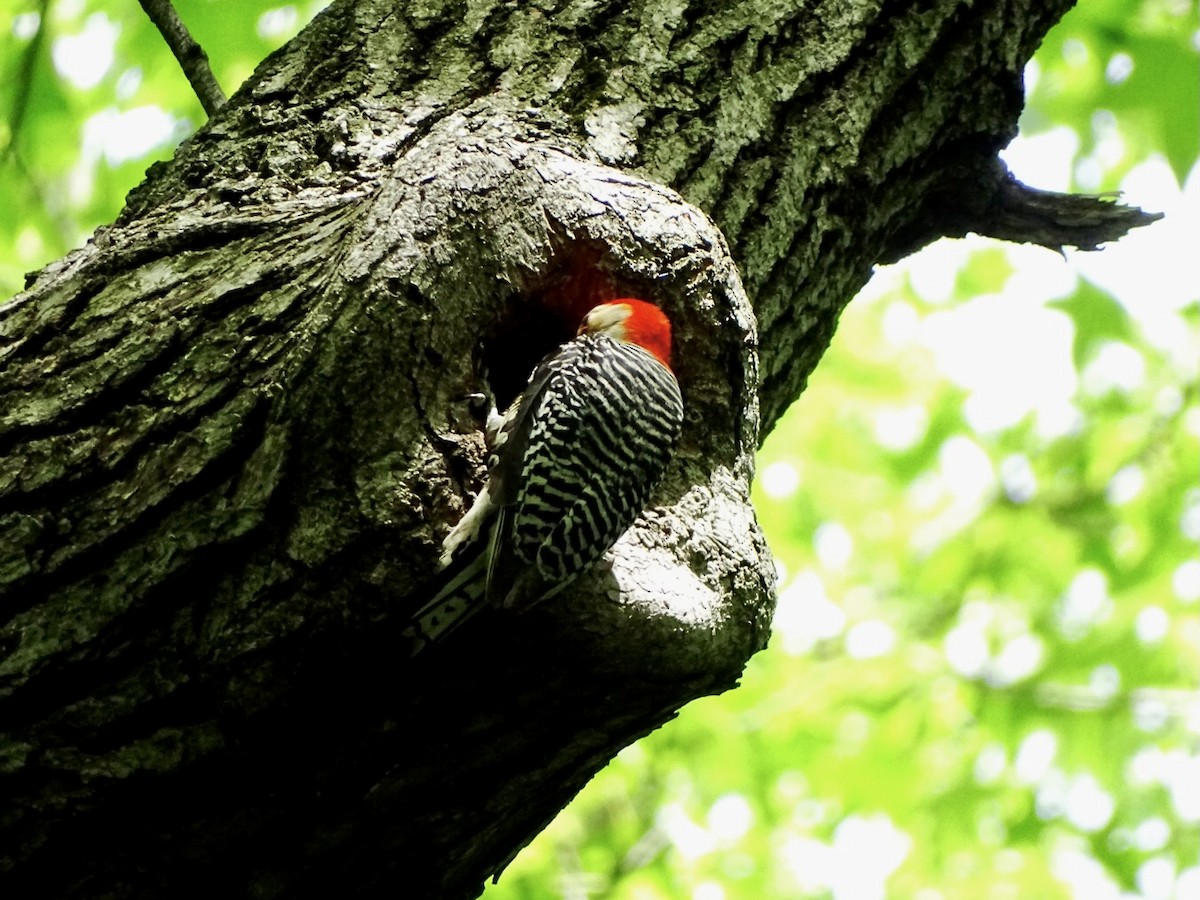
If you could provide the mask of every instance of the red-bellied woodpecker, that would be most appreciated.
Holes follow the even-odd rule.
[[[641,513],[668,463],[682,428],[683,406],[679,386],[670,368],[671,332],[669,320],[658,307],[637,299],[621,299],[598,305],[586,315],[576,337],[545,357],[534,371],[524,392],[503,415],[490,415],[487,428],[492,451],[488,481],[472,507],[443,542],[443,579],[435,595],[414,614],[406,634],[415,641],[414,652],[449,632],[487,604],[522,610],[557,594],[606,552]]]

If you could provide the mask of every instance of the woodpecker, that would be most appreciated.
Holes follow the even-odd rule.
[[[606,553],[641,513],[672,455],[683,424],[683,403],[678,383],[670,367],[671,329],[666,315],[655,305],[638,299],[620,299],[598,305],[585,315],[576,337],[545,357],[533,372],[525,389],[506,413],[489,415],[485,433],[491,450],[488,481],[467,514],[446,537],[441,558],[442,578],[433,597],[414,614],[405,633],[414,643],[414,653],[453,630],[480,609],[490,605],[521,611],[557,594]]]

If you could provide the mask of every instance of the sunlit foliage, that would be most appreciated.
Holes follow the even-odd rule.
[[[149,163],[170,157],[176,145],[204,121],[204,112],[163,40],[135,0],[0,0],[0,192],[6,211],[0,218],[0,298],[22,289],[24,274],[83,242],[96,227],[113,221],[127,192],[140,181]],[[268,53],[292,36],[325,2],[285,5],[247,0],[174,0],[180,15],[209,55],[217,80],[229,94]]]
[[[1200,223],[1200,70],[1196,5],[1182,0],[1085,0],[1048,38],[1028,73],[1029,108],[1008,158],[1020,178],[1045,189],[1125,192],[1130,203],[1167,212],[1167,219],[1098,254],[1056,254],[974,239],[937,245],[878,275],[850,307],[811,385],[762,448],[755,501],[781,570],[779,606],[772,646],[753,660],[738,691],[689,705],[674,722],[622,753],[486,893],[487,900],[571,898],[907,898],[1200,897],[1200,466],[1200,280],[1195,259]],[[63,253],[113,217],[144,169],[202,121],[201,108],[135,1],[13,2],[0,16],[0,197],[0,297],[20,289],[23,272]],[[220,82],[230,91],[320,6],[178,0],[178,7],[209,52]]]

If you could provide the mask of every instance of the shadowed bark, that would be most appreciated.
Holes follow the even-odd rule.
[[[760,436],[801,392],[846,303],[878,262],[898,258],[943,234],[979,233],[1089,248],[1146,219],[1096,199],[1058,198],[1016,187],[995,159],[1016,129],[1022,65],[1068,2],[813,3],[476,5],[342,0],[267,62],[169,164],[155,165],[114,226],[42,273],[0,315],[0,891],[37,883],[39,896],[473,896],[619,748],[666,721],[688,700],[730,688],[768,634],[774,573],[746,493]],[[596,299],[620,293],[651,297],[671,314],[688,423],[676,458],[654,504],[601,565],[558,599],[520,617],[487,611],[445,643],[409,660],[399,636],[433,573],[439,542],[481,484],[483,447],[464,400],[484,376],[503,402]]]

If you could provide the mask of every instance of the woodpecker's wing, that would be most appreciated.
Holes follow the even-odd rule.
[[[539,366],[514,417],[494,472],[500,509],[490,555],[487,592],[488,601],[522,609],[555,593],[602,556],[638,516],[665,469],[681,430],[684,406],[673,373],[643,348],[602,335],[582,335],[564,346]]]
[[[576,338],[547,355],[534,370],[524,390],[510,408],[501,427],[497,430],[490,465],[488,485],[495,502],[494,522],[490,532],[486,554],[488,561],[485,595],[487,602],[494,604],[502,602],[524,562],[513,555],[514,510],[520,501],[525,457],[529,447],[531,434],[538,430],[534,420],[543,403],[547,387],[556,376],[570,376],[579,356]]]

